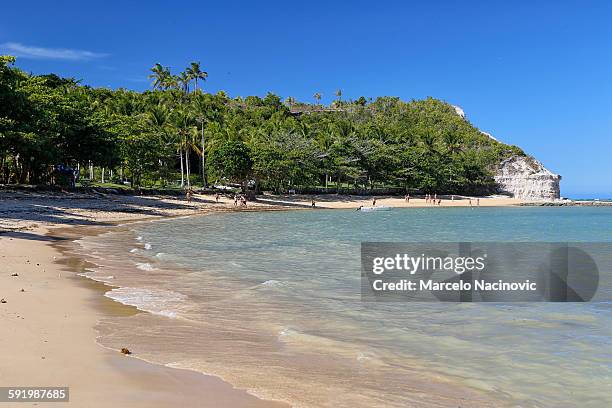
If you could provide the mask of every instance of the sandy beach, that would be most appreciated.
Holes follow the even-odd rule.
[[[186,407],[280,407],[286,404],[261,400],[215,377],[151,364],[133,357],[122,355],[119,350],[105,349],[96,343],[96,323],[100,318],[138,312],[102,296],[109,287],[76,275],[79,261],[67,259],[61,251],[63,243],[79,237],[90,227],[111,225],[125,221],[200,214],[215,211],[245,210],[234,206],[231,197],[223,197],[218,204],[213,196],[196,195],[190,203],[174,198],[90,195],[42,194],[3,192],[0,198],[0,297],[5,301],[0,306],[0,375],[5,386],[70,386],[71,406],[94,407],[165,407],[180,404]],[[280,210],[311,207],[311,196],[266,196],[253,203],[249,203],[246,210]],[[371,199],[330,195],[314,197],[317,208],[340,209],[371,205]],[[397,207],[415,207],[432,206],[423,199],[412,199],[409,203],[402,198],[377,198],[377,205]],[[521,201],[505,198],[480,198],[480,206],[497,206],[518,205]],[[442,200],[441,207],[471,205],[467,199]],[[51,406],[60,406],[69,404],[55,403]]]
[[[483,197],[478,198],[474,197],[460,196],[441,196],[439,204],[434,204],[432,200],[427,200],[421,197],[412,197],[408,200],[401,197],[394,197],[384,196],[378,197],[346,196],[331,194],[327,195],[306,196],[298,195],[274,196],[264,196],[258,200],[259,202],[280,205],[302,207],[311,207],[314,198],[316,208],[335,209],[356,209],[362,206],[372,206],[374,198],[376,201],[376,206],[385,206],[395,208],[452,207],[461,207],[478,206],[487,207],[514,206],[524,204],[524,200],[501,196]]]

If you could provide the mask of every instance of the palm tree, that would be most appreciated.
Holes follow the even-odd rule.
[[[191,62],[190,67],[188,67],[186,71],[189,75],[195,82],[195,87],[194,91],[198,89],[198,80],[200,79],[204,82],[208,76],[208,73],[205,71],[201,71],[200,64],[200,62]]]
[[[189,91],[189,82],[190,84],[192,78],[191,77],[187,71],[183,72],[181,72],[177,79],[184,93],[187,94]]]
[[[339,89],[335,92],[335,94],[338,99],[338,101],[341,101],[342,91],[343,90]]]
[[[178,89],[180,80],[179,81],[179,76],[173,75],[172,76],[168,70],[168,74],[164,82],[164,89]]]
[[[321,93],[317,92],[313,95],[313,97],[315,100],[317,105],[318,105],[320,101],[322,96]]]
[[[168,81],[170,76],[171,76],[169,68],[165,67],[158,63],[156,63],[151,69],[152,73],[148,75],[148,79],[149,78],[153,79],[153,89],[166,89],[168,86]]]
[[[145,115],[146,124],[152,129],[152,133],[157,139],[160,150],[160,157],[158,162],[159,166],[159,173],[160,181],[167,178],[168,174],[168,162],[173,162],[172,152],[174,151],[174,143],[170,121],[170,111],[163,103],[159,103],[148,106]]]
[[[290,96],[288,97],[287,97],[285,101],[287,105],[288,105],[291,110],[294,105],[295,105],[296,101],[296,99]]]
[[[192,150],[198,155],[202,153],[197,142],[197,130],[195,117],[193,115],[187,108],[178,108],[173,111],[172,118],[173,126],[178,135],[178,141],[177,149],[179,153],[179,157],[181,162],[181,186],[185,186],[185,178],[182,174],[186,174],[186,183],[188,189],[191,187],[190,182],[190,161],[189,157]],[[184,166],[183,163],[183,157],[184,159]]]

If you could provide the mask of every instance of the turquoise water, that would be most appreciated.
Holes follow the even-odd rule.
[[[101,342],[109,345],[132,344],[146,359],[215,374],[260,396],[286,400],[298,406],[456,406],[595,407],[612,406],[612,309],[610,303],[565,304],[537,303],[505,304],[365,303],[360,300],[360,241],[612,241],[612,208],[564,207],[508,208],[445,208],[397,209],[387,212],[361,213],[347,210],[240,213],[219,214],[132,225],[128,230],[107,234],[103,240],[82,242],[89,253],[100,258],[100,266],[89,275],[120,286],[107,295],[151,313],[101,323]],[[601,291],[612,291],[612,270],[602,270]]]

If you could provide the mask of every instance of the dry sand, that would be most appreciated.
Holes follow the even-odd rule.
[[[95,342],[96,334],[94,327],[100,318],[119,313],[134,313],[132,309],[100,296],[108,288],[76,275],[57,248],[63,239],[60,227],[112,224],[121,221],[170,216],[201,214],[212,211],[246,210],[234,207],[231,197],[223,197],[218,204],[212,196],[195,196],[191,203],[174,198],[111,196],[86,196],[74,194],[29,194],[0,191],[0,297],[7,301],[0,304],[0,386],[69,386],[71,403],[40,403],[36,406],[109,407],[167,407],[180,405],[184,407],[279,407],[286,404],[260,400],[215,377],[151,364],[113,350],[104,349]],[[249,204],[247,210],[272,210],[311,207],[311,196],[268,196]],[[362,205],[371,205],[371,199],[330,195],[314,197],[318,208],[356,208]],[[404,207],[433,206],[422,200],[412,199],[409,204],[402,198],[378,198],[377,205]],[[504,198],[482,198],[480,206],[515,205],[520,201]],[[441,207],[469,205],[469,200],[443,200]],[[9,404],[3,402],[2,406],[33,406],[29,403]]]
[[[448,196],[440,197],[440,204],[435,204],[431,201],[427,202],[424,198],[416,198],[412,197],[409,201],[402,197],[398,197],[382,196],[378,197],[346,196],[331,194],[327,195],[308,196],[298,195],[270,196],[263,197],[257,200],[262,203],[299,207],[311,207],[311,202],[314,198],[316,208],[331,209],[356,209],[362,206],[372,206],[374,197],[376,200],[376,206],[384,206],[396,208],[412,208],[433,207],[437,208],[454,207],[487,207],[516,206],[526,203],[522,200],[501,196],[483,197],[479,198],[462,196],[458,196],[452,197]]]

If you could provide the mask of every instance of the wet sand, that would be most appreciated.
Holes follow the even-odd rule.
[[[109,287],[78,276],[71,268],[78,267],[78,263],[63,258],[57,246],[62,244],[63,236],[56,231],[39,228],[24,232],[11,232],[0,235],[0,296],[7,302],[0,304],[0,374],[3,386],[70,386],[70,403],[40,403],[36,406],[123,407],[166,407],[180,405],[186,407],[280,407],[288,405],[261,400],[215,377],[153,364],[137,359],[137,349],[132,356],[124,356],[117,350],[105,349],[97,344],[95,327],[99,318],[141,313],[102,296]],[[18,406],[32,406],[25,402]]]

